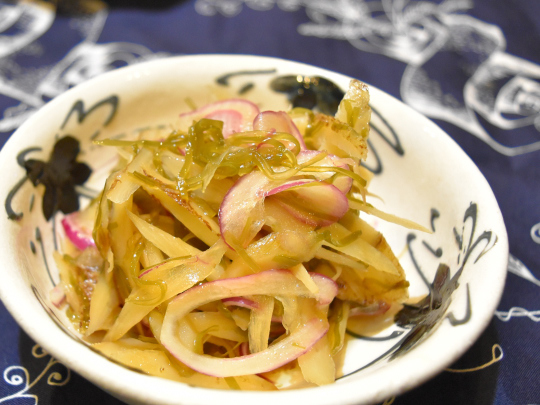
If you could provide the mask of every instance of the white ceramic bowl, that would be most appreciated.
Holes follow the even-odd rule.
[[[14,212],[22,214],[20,220],[10,220],[4,214],[0,221],[0,253],[3,263],[0,273],[0,295],[5,305],[24,330],[45,349],[64,364],[113,395],[130,403],[172,404],[219,404],[224,405],[292,403],[327,404],[356,404],[377,402],[415,387],[441,371],[467,350],[486,327],[500,298],[505,279],[508,251],[506,231],[496,200],[484,177],[461,149],[433,123],[399,101],[375,88],[371,88],[371,103],[374,109],[369,166],[378,170],[370,190],[384,198],[380,208],[434,228],[432,235],[412,232],[381,221],[377,223],[400,258],[411,283],[411,296],[425,295],[440,262],[447,264],[454,276],[460,267],[459,286],[452,294],[449,308],[411,350],[389,358],[406,339],[410,339],[418,328],[394,326],[380,333],[381,340],[353,340],[349,346],[344,367],[345,377],[328,386],[278,392],[244,392],[203,389],[140,374],[109,361],[80,341],[63,313],[51,304],[49,293],[59,276],[51,256],[54,249],[57,220],[45,221],[40,211],[42,191],[27,181],[16,189],[16,179],[24,179],[25,173],[16,158],[48,160],[56,138],[69,134],[79,138],[83,152],[79,158],[95,170],[86,186],[97,189],[105,174],[104,170],[111,157],[110,153],[92,145],[91,140],[121,135],[148,126],[173,123],[179,112],[187,110],[186,98],[200,105],[218,99],[235,96],[251,82],[244,96],[268,109],[288,108],[285,95],[270,90],[268,83],[277,76],[291,74],[326,77],[345,90],[350,78],[308,65],[272,58],[246,56],[208,55],[177,57],[144,63],[113,71],[86,82],[57,97],[31,117],[9,140],[0,153],[0,196]],[[230,73],[241,73],[229,76],[226,85],[216,83],[217,78]]]

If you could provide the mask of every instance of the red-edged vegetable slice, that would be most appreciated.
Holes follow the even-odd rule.
[[[288,114],[282,111],[265,111],[258,114],[253,121],[253,130],[262,130],[271,133],[283,132],[293,135],[299,142],[301,150],[307,150],[306,145],[302,135]]]
[[[205,118],[223,121],[223,136],[226,137],[236,133],[252,130],[253,120],[259,113],[259,108],[253,103],[247,100],[241,99],[230,99],[212,103],[193,111],[185,113],[180,115],[180,119],[179,128],[186,129],[194,123],[192,122]]]
[[[52,289],[50,293],[50,298],[51,302],[55,307],[59,308],[63,307],[62,306],[66,301],[66,295],[63,289],[63,286],[59,284]]]
[[[92,236],[93,222],[93,218],[86,218],[87,216],[83,215],[81,210],[67,215],[61,221],[62,225],[67,237],[78,249],[83,250],[91,246],[96,246]]]
[[[251,299],[244,297],[231,297],[222,300],[223,304],[227,307],[231,306],[235,306],[252,310],[256,310],[260,309],[259,303]],[[272,322],[281,322],[282,318],[279,316],[272,316],[271,319]]]
[[[219,217],[220,231],[223,238],[233,249],[237,246],[245,247],[261,229],[264,224],[264,198],[286,192],[294,192],[295,196],[287,195],[282,195],[281,202],[287,206],[290,213],[298,219],[306,223],[321,226],[329,225],[339,220],[348,210],[348,201],[344,193],[339,189],[331,184],[313,179],[299,179],[288,181],[277,181],[268,179],[262,172],[254,171],[241,178],[229,191],[223,200],[219,210]]]
[[[279,198],[280,202],[291,215],[302,222],[315,226],[327,226],[332,224],[339,220],[349,209],[348,201],[344,193],[333,185],[328,183],[313,180],[302,184],[295,182],[291,182],[277,188],[269,191],[267,195],[270,196],[280,193]]]
[[[309,174],[318,180],[325,181],[334,177],[332,184],[335,186],[345,194],[349,192],[352,186],[353,180],[350,176],[338,175],[333,171],[329,171],[327,172],[310,172]],[[355,165],[354,161],[349,158],[341,158],[335,155],[329,154],[315,164],[315,166],[327,166],[330,168],[336,167],[341,169],[348,170]],[[323,152],[312,150],[302,150],[297,156],[297,160],[298,164],[303,164]]]
[[[206,303],[231,297],[249,295],[263,295],[279,297],[292,297],[297,296],[315,299],[321,305],[328,305],[334,298],[337,293],[337,286],[333,280],[318,274],[311,275],[319,290],[317,294],[310,292],[291,272],[284,270],[272,270],[238,278],[218,280],[196,286],[176,297],[168,306],[161,331],[161,341],[168,351],[184,364],[197,371],[211,376],[224,377],[252,374],[257,374],[275,369],[297,358],[311,349],[328,330],[327,319],[314,316],[286,337],[257,353],[231,358],[221,358],[198,354],[188,349],[177,336],[177,325],[188,313]]]

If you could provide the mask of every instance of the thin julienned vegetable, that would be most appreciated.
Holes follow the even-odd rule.
[[[368,86],[353,80],[334,117],[299,108],[288,112],[262,111],[248,100],[234,99],[217,102],[180,116],[178,127],[168,135],[145,133],[144,139],[99,141],[100,145],[118,148],[121,162],[109,177],[99,198],[82,211],[66,216],[63,221],[66,237],[62,253],[55,252],[63,291],[53,291],[57,306],[67,305],[67,311],[82,335],[107,357],[145,373],[195,385],[223,389],[268,390],[332,383],[339,374],[342,357],[347,345],[346,328],[351,319],[361,316],[373,325],[387,323],[392,311],[408,298],[408,285],[404,271],[382,235],[361,218],[360,211],[409,227],[422,228],[411,222],[383,212],[365,202],[371,174],[359,164],[366,157],[370,115]]]

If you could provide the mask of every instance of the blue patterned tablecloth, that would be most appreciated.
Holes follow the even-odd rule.
[[[356,77],[395,96],[437,122],[473,159],[492,187],[500,205],[508,231],[511,255],[504,294],[491,323],[474,346],[452,368],[478,370],[465,373],[446,371],[420,387],[389,401],[396,405],[415,404],[540,404],[540,149],[540,2],[529,0],[257,0],[111,1],[107,4],[94,0],[37,1],[0,2],[0,146],[28,116],[49,100],[74,85],[113,68],[171,55],[213,53],[270,55],[308,63]],[[3,334],[0,349],[0,403],[27,404],[114,404],[119,402],[57,362],[29,338],[0,303],[0,328]]]

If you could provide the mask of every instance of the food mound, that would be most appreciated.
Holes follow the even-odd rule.
[[[382,235],[361,218],[360,211],[407,226],[412,224],[377,210],[366,202],[370,172],[359,163],[366,158],[370,115],[368,86],[353,80],[334,117],[299,108],[288,111],[260,111],[256,105],[244,99],[223,100],[181,115],[175,131],[146,131],[136,140],[105,140],[98,143],[117,148],[121,161],[107,180],[101,196],[83,210],[64,217],[65,247],[55,255],[61,278],[59,295],[65,298],[68,314],[87,341],[107,357],[145,373],[199,386],[226,389],[267,390],[332,383],[339,374],[347,341],[347,324],[359,317],[368,325],[408,298],[408,283],[402,268]]]

